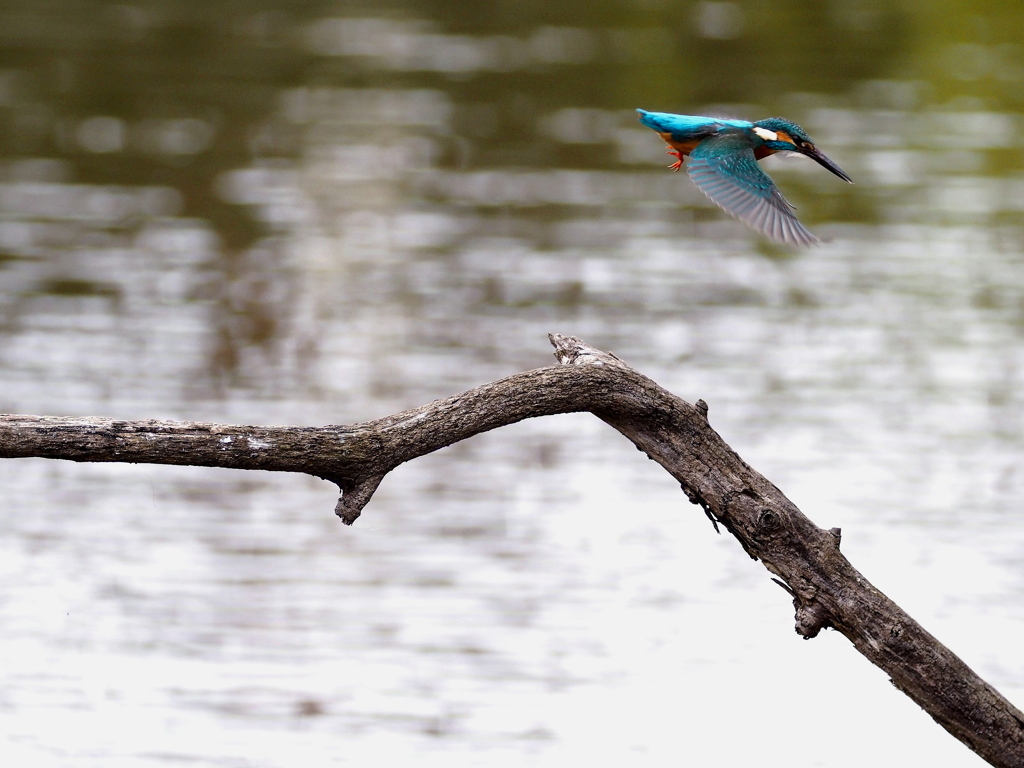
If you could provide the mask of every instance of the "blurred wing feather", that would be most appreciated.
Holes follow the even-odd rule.
[[[688,172],[695,185],[720,207],[769,238],[786,244],[804,246],[820,242],[795,217],[789,204],[770,178],[761,170],[755,157],[751,140],[741,131],[721,133],[702,142],[691,154],[688,164]]]

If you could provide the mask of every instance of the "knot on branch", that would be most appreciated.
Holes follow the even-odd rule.
[[[770,509],[763,509],[759,514],[757,520],[757,524],[759,532],[764,533],[770,533],[776,530],[781,526],[782,522],[781,516],[777,513]]]

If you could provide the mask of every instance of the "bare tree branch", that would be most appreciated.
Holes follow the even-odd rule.
[[[925,709],[939,724],[995,767],[1024,767],[1024,715],[855,570],[840,552],[840,531],[819,529],[769,481],[747,465],[708,424],[706,403],[691,404],[669,393],[609,353],[602,352],[573,337],[551,335],[559,365],[521,373],[418,408],[362,424],[319,427],[260,427],[199,423],[0,415],[0,458],[39,457],[91,461],[191,465],[308,473],[335,482],[343,491],[335,511],[347,525],[353,523],[387,473],[402,463],[480,433],[532,417],[587,410],[622,433],[679,481],[688,498],[729,531],[753,559],[759,559],[793,597],[798,634],[813,639],[825,627],[843,633],[863,655],[890,675],[893,684]]]

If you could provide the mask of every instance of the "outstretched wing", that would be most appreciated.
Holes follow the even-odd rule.
[[[795,217],[791,206],[768,176],[761,170],[755,157],[751,140],[743,131],[726,131],[704,140],[693,150],[688,163],[688,173],[698,188],[720,207],[767,237],[786,244],[805,246],[820,242]]]

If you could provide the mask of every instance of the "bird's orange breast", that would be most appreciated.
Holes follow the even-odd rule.
[[[677,151],[682,155],[689,155],[696,147],[700,143],[701,139],[697,139],[684,141],[679,141],[672,138],[672,134],[667,132],[659,132],[659,134],[668,145]]]
[[[673,138],[671,133],[667,132],[659,132],[659,134],[668,145],[682,155],[689,155],[703,140],[703,138],[680,141]],[[755,158],[759,160],[776,153],[778,150],[769,149],[763,145],[754,149]]]

